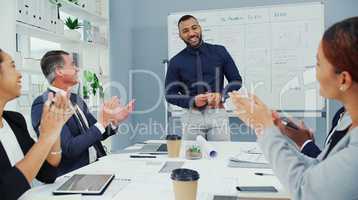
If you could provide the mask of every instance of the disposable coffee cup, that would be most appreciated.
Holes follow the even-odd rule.
[[[172,181],[173,179],[173,186],[174,190],[175,200],[196,200],[199,175],[197,171],[189,169],[181,168],[172,171],[171,176]]]
[[[180,152],[181,142],[181,137],[178,135],[167,135],[166,139],[167,141],[168,157],[178,157]]]

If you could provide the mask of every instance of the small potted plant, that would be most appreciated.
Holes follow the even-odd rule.
[[[68,30],[65,30],[65,34],[66,36],[71,38],[75,40],[79,40],[81,37],[81,33],[76,30],[82,27],[82,26],[79,22],[78,18],[72,19],[71,17],[67,17],[67,19],[65,21],[65,25],[67,26]]]
[[[202,158],[202,153],[200,148],[201,147],[197,145],[193,145],[188,148],[187,149],[185,153],[187,159],[191,160],[200,159]]]

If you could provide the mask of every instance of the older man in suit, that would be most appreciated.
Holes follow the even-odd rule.
[[[62,129],[61,136],[62,160],[59,167],[58,175],[64,174],[94,162],[99,158],[106,155],[104,148],[101,141],[116,133],[118,124],[127,118],[129,114],[133,111],[134,101],[132,101],[125,107],[121,106],[117,97],[112,97],[112,99],[104,103],[101,107],[98,122],[90,112],[86,104],[82,98],[77,95],[72,93],[70,99],[75,109],[75,114],[67,122]],[[51,51],[46,53],[41,60],[41,67],[43,73],[51,85],[48,90],[38,97],[33,102],[31,114],[33,127],[38,134],[39,128],[43,105],[47,98],[48,92],[59,92],[64,91],[68,92],[79,82],[78,77],[79,70],[74,63],[71,55],[64,51]]]

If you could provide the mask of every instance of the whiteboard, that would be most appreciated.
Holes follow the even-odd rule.
[[[233,58],[243,79],[243,90],[253,93],[262,99],[267,105],[276,110],[287,111],[321,111],[325,105],[324,99],[320,97],[318,84],[315,78],[316,52],[324,30],[324,6],[320,1],[311,3],[305,3],[241,8],[229,9],[196,11],[175,13],[168,15],[168,54],[170,59],[185,47],[184,43],[179,37],[177,23],[180,17],[186,14],[190,14],[196,17],[202,27],[204,41],[213,44],[219,44],[225,46]],[[226,105],[227,110],[233,109],[229,101]],[[181,109],[172,105],[171,110]]]

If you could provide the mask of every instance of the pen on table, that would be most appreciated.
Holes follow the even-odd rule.
[[[275,176],[273,174],[267,173],[256,172],[253,174],[260,176]]]
[[[143,154],[156,155],[166,155],[169,153],[165,152],[151,152],[147,153],[145,152],[141,152],[138,154]]]
[[[156,156],[146,155],[130,155],[130,158],[156,158]]]
[[[126,182],[128,182],[133,181],[129,178],[115,178],[115,180]]]
[[[252,152],[248,151],[245,153],[250,154],[257,154],[258,155],[263,153],[257,152]]]

